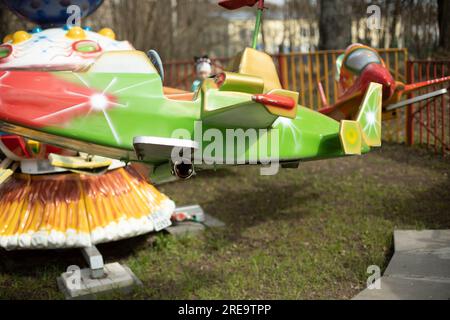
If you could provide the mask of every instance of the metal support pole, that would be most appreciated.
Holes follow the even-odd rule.
[[[409,105],[407,108],[406,121],[406,138],[407,145],[412,146],[414,143],[414,112],[413,105]],[[407,65],[407,82],[409,83],[413,83],[414,81],[414,65],[412,62],[408,62]],[[408,98],[413,98],[413,94],[410,94]]]
[[[259,0],[255,26],[254,35],[253,33],[252,47],[253,49],[257,49],[258,39],[260,32],[261,28],[261,24],[264,8],[264,0]]]
[[[90,247],[86,248],[81,248],[83,256],[88,264],[91,272],[91,278],[94,279],[99,279],[104,277],[105,275],[103,258],[101,254],[95,246]]]

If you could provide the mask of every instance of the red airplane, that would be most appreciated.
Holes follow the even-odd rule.
[[[405,84],[394,79],[385,63],[376,50],[367,46],[360,44],[353,44],[346,49],[345,53],[338,57],[336,64],[337,71],[335,80],[338,82],[339,96],[337,102],[333,105],[329,105],[325,96],[322,85],[319,82],[319,93],[325,107],[318,111],[337,120],[349,119],[353,119],[356,115],[363,97],[370,83],[375,82],[383,85],[383,115],[385,116],[393,112],[397,109],[415,103],[433,98],[448,93],[446,88],[410,99],[402,100],[407,94],[425,87],[432,86],[450,81],[450,76],[445,77],[438,79],[411,84]]]

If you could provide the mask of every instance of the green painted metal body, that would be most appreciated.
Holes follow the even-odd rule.
[[[195,128],[198,121],[202,121],[202,132],[214,128],[226,135],[226,130],[241,128],[245,130],[253,127],[253,123],[248,123],[248,127],[228,125],[211,125],[207,120],[211,114],[223,112],[238,105],[240,115],[253,108],[259,109],[256,116],[271,117],[264,105],[253,102],[251,94],[221,91],[205,84],[193,101],[185,101],[171,100],[164,95],[160,77],[156,74],[119,74],[95,73],[75,74],[71,72],[61,72],[54,75],[65,80],[82,85],[87,82],[90,87],[115,96],[120,107],[114,107],[107,110],[108,119],[102,112],[93,111],[88,115],[77,117],[62,125],[49,126],[38,130],[51,134],[89,143],[133,152],[133,137],[142,136],[173,138],[176,130],[183,129],[191,134],[192,141],[196,138]],[[343,156],[345,155],[339,140],[339,122],[305,107],[299,106],[296,118],[291,119],[274,116],[274,124],[268,128],[267,133],[258,136],[259,141],[265,134],[269,135],[269,140],[279,145],[276,156],[282,161],[321,159]],[[256,160],[250,151],[252,145],[246,143],[245,156],[250,162]],[[210,143],[201,138],[200,144],[204,150]],[[234,153],[235,158],[241,158],[245,155]],[[268,157],[275,156],[268,147]],[[228,156],[225,148],[223,154],[224,160]],[[368,152],[370,148],[364,147],[362,152]],[[277,129],[277,137],[272,134]]]
[[[104,53],[85,73],[67,72],[43,73],[24,77],[17,73],[0,74],[0,80],[9,81],[16,90],[12,93],[8,92],[9,84],[0,88],[10,95],[4,105],[0,102],[0,129],[9,132],[66,148],[128,161],[144,161],[158,168],[171,163],[172,159],[163,151],[164,156],[146,158],[135,152],[134,138],[146,137],[148,141],[160,141],[164,138],[193,141],[198,147],[193,158],[198,165],[199,157],[203,165],[256,163],[272,160],[279,162],[304,161],[331,158],[368,152],[371,146],[379,146],[381,130],[381,87],[372,86],[361,108],[359,120],[351,123],[338,122],[329,117],[302,106],[284,111],[280,106],[268,104],[277,95],[296,101],[299,94],[279,89],[279,81],[275,81],[276,73],[271,75],[267,64],[269,60],[262,52],[260,57],[253,52],[247,52],[247,60],[242,56],[241,64],[245,62],[247,71],[236,74],[229,73],[221,86],[212,79],[206,79],[192,100],[181,100],[165,95],[161,78],[145,54],[134,51],[117,53]],[[14,95],[25,90],[31,99],[40,99],[39,107],[29,109],[32,114],[40,107],[48,113],[29,122],[26,116],[16,112],[12,118],[9,105],[30,105],[27,99],[16,99]],[[259,1],[252,46],[256,49],[264,8],[264,1]],[[254,95],[267,96],[266,105],[256,102]],[[50,89],[39,97],[40,90],[47,91],[43,85],[48,84]],[[28,83],[34,87],[35,92],[29,92]],[[72,106],[75,95],[79,100]],[[158,143],[144,142],[152,146]],[[78,113],[80,107],[86,108]]]

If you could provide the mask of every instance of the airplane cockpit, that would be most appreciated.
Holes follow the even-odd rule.
[[[378,53],[368,48],[362,47],[357,49],[356,49],[348,54],[344,60],[343,63],[346,69],[355,74],[358,75],[363,71],[366,66],[370,64],[375,63],[382,65],[383,63],[381,58]]]

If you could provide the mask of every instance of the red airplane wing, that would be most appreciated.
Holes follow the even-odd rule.
[[[89,98],[102,92],[78,84],[67,81],[51,73],[45,72],[36,72],[8,71],[6,72],[0,72],[0,120],[10,123],[19,124],[34,127],[38,127],[61,124],[74,118],[88,114],[93,109]],[[115,101],[115,98],[108,95],[109,101]]]
[[[450,83],[450,76],[449,76],[441,78],[417,83],[416,83],[405,85],[404,86],[403,91],[402,88],[399,88],[403,95],[426,87],[448,82]]]
[[[410,84],[404,84],[400,82],[397,82],[393,96],[387,102],[386,110],[394,110],[399,108],[406,107],[407,105],[430,99],[446,93],[446,91],[442,89],[405,100],[402,99],[410,93],[431,86],[433,86],[448,82],[450,83],[450,76],[449,76],[438,79],[431,80]]]
[[[255,5],[260,0],[221,0],[223,1],[219,1],[219,5],[229,10],[233,10],[238,9],[242,7],[247,6],[251,7]]]
[[[363,93],[357,92],[350,95],[343,97],[337,101],[334,105],[322,108],[318,111],[321,113],[331,117],[336,120],[350,119],[355,116],[358,111],[363,98]]]

